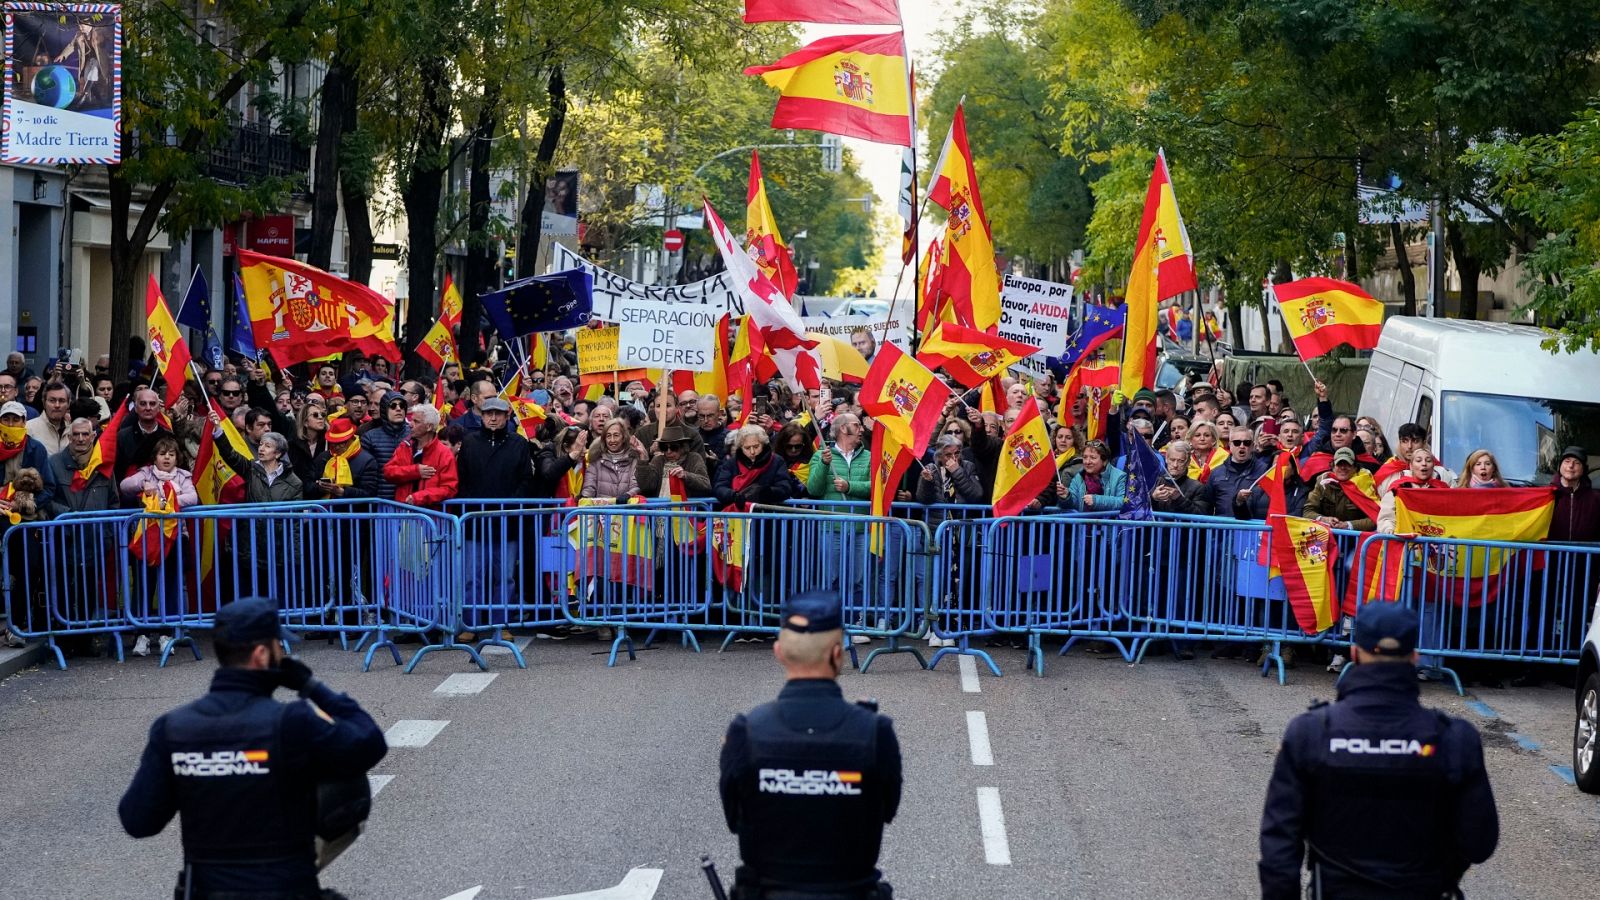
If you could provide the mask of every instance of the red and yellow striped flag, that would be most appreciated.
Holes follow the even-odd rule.
[[[789,298],[793,297],[797,288],[797,275],[790,250],[783,242],[768,199],[758,152],[753,151],[747,193],[747,219],[746,246],[762,272]]]
[[[770,22],[804,22],[838,24],[864,24],[895,25],[901,22],[898,0],[746,0],[744,19],[745,23]]]
[[[992,234],[981,196],[967,134],[963,105],[957,105],[948,137],[935,168],[936,178],[929,191],[928,200],[949,211],[944,240],[944,265],[940,274],[941,292],[953,306],[956,321],[982,331],[991,331],[998,325],[1000,317],[999,276],[995,263],[995,251]]]
[[[1005,437],[1000,450],[992,497],[995,516],[1014,516],[1035,499],[1057,475],[1050,439],[1036,402],[1025,403],[1022,411]]]
[[[460,359],[453,329],[460,322],[463,306],[461,295],[455,286],[451,276],[446,274],[442,291],[440,315],[416,349],[418,355],[429,362],[436,372],[442,372],[446,365],[451,363],[460,364]]]
[[[1512,488],[1478,489],[1469,488],[1423,489],[1408,486],[1396,489],[1396,532],[1413,533],[1423,537],[1482,541],[1537,542],[1547,538],[1553,515],[1554,495],[1548,488]],[[1458,578],[1483,578],[1499,574],[1515,550],[1477,547],[1457,547],[1453,553],[1429,553],[1429,570],[1435,574]]]
[[[1333,589],[1333,568],[1337,555],[1337,547],[1330,528],[1313,520],[1294,516],[1274,515],[1270,521],[1272,532],[1272,556],[1275,567],[1281,571],[1289,603],[1302,630],[1307,634],[1318,634],[1332,627],[1337,617]]]
[[[184,385],[189,375],[192,357],[155,278],[152,274],[148,279],[146,305],[148,346],[165,385],[165,406],[171,408],[181,396]]]
[[[894,432],[896,439],[919,457],[925,451],[952,392],[931,370],[893,344],[885,342],[874,357],[858,397],[862,408],[884,428]]]
[[[1160,302],[1197,287],[1192,248],[1180,214],[1163,153],[1159,150],[1146,198],[1127,290],[1127,309],[1120,380],[1122,392],[1130,397],[1141,388],[1154,387],[1158,309]]]
[[[944,367],[956,381],[969,388],[976,387],[992,378],[1003,375],[1009,367],[1039,351],[1039,347],[1008,339],[954,323],[941,323],[923,340],[916,358],[931,368]]]
[[[899,31],[873,35],[842,35],[822,38],[769,65],[746,68],[745,75],[758,75],[781,94],[771,124],[773,128],[801,128],[907,147],[912,140],[908,77],[903,37]]]
[[[870,482],[870,516],[875,517],[886,517],[890,515],[895,494],[914,457],[905,446],[886,428],[878,428],[873,431]],[[882,526],[872,526],[869,536],[869,550],[877,555],[883,555],[885,544]]]
[[[1327,278],[1314,277],[1277,285],[1272,288],[1281,310],[1284,323],[1302,360],[1306,360],[1326,354],[1342,343],[1349,344],[1359,351],[1377,347],[1382,326],[1384,305],[1355,284]]]

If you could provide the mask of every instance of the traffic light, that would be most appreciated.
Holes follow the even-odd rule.
[[[842,140],[838,135],[825,134],[821,136],[822,149],[822,166],[825,171],[832,173],[838,173],[842,171],[842,159],[843,151]]]

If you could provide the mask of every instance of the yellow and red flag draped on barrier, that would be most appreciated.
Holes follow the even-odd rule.
[[[982,200],[967,134],[963,106],[958,103],[939,163],[935,167],[936,178],[929,191],[927,199],[949,211],[944,241],[945,264],[941,273],[941,292],[952,304],[956,322],[984,331],[992,331],[1000,321],[999,275],[995,263],[995,251],[991,229]]]
[[[1307,634],[1318,634],[1332,627],[1336,618],[1335,600],[1333,590],[1333,568],[1337,554],[1337,547],[1330,528],[1314,520],[1293,516],[1276,515],[1271,518],[1272,554],[1275,567],[1281,571],[1289,603],[1302,630]]]
[[[671,518],[670,531],[673,543],[683,555],[699,555],[705,543],[705,521],[700,519],[686,519],[675,516]],[[669,499],[676,503],[684,503],[690,500],[684,480],[678,476],[667,476]]]
[[[1039,495],[1057,474],[1049,436],[1036,402],[1027,403],[1002,442],[994,482],[992,504],[996,516],[1014,516]]]
[[[579,584],[588,579],[599,579],[647,589],[654,586],[655,533],[647,519],[618,510],[610,514],[576,517],[569,527],[569,539],[579,554],[575,575]],[[579,506],[615,506],[615,498],[589,498],[579,500]],[[630,504],[644,503],[643,498],[630,499]]]
[[[1546,539],[1553,516],[1554,494],[1547,488],[1474,489],[1470,488],[1422,489],[1407,486],[1396,489],[1396,532],[1433,538],[1517,542],[1536,542]],[[1455,547],[1451,553],[1428,553],[1428,570],[1433,574],[1464,579],[1481,579],[1499,575],[1516,550],[1476,547]]]
[[[1346,343],[1361,351],[1377,347],[1382,326],[1384,305],[1357,285],[1328,278],[1314,277],[1277,285],[1272,288],[1281,310],[1283,321],[1302,359],[1306,360],[1326,354],[1342,343]]]
[[[441,372],[448,363],[461,363],[453,328],[459,324],[462,315],[463,303],[459,290],[455,287],[452,277],[446,274],[441,296],[440,315],[416,349],[418,355],[429,362],[436,372]]]
[[[746,243],[749,252],[763,273],[789,298],[793,297],[797,287],[797,276],[790,249],[783,242],[768,199],[758,153],[753,150],[752,154],[747,195],[747,220]]]
[[[179,522],[171,515],[179,511],[176,489],[172,481],[161,481],[154,491],[144,494],[142,498],[144,516],[157,518],[142,518],[137,522],[129,546],[131,555],[149,566],[159,565],[176,541]]]
[[[1293,469],[1293,455],[1287,451],[1282,451],[1275,456],[1267,471],[1259,478],[1257,483],[1268,497],[1268,516],[1269,522],[1273,517],[1287,515],[1286,481]],[[1271,577],[1276,577],[1279,573],[1271,552],[1272,542],[1265,539],[1260,546],[1257,560],[1258,564],[1269,567]]]
[[[745,23],[770,22],[805,22],[835,24],[871,24],[892,25],[901,23],[898,0],[746,0],[744,19]]]
[[[1197,287],[1192,248],[1180,214],[1163,153],[1159,150],[1148,190],[1126,294],[1127,310],[1120,381],[1122,392],[1131,397],[1138,389],[1154,386],[1158,307],[1160,302]]]
[[[146,305],[148,347],[166,387],[164,406],[171,408],[180,397],[189,373],[192,357],[155,278],[152,274],[148,279]]]
[[[1008,339],[954,323],[942,323],[922,341],[916,358],[930,368],[944,367],[957,382],[969,388],[977,387],[990,379],[1003,375],[1009,367],[1039,351],[1039,347]]]
[[[921,456],[934,432],[952,392],[931,370],[893,344],[885,342],[880,347],[871,364],[858,399],[864,410],[883,427],[894,432],[897,439],[917,456]]]
[[[1344,614],[1355,615],[1362,602],[1392,602],[1400,600],[1400,584],[1408,550],[1405,544],[1381,533],[1367,533],[1360,537],[1358,545],[1359,562],[1353,566],[1347,584],[1343,607]]]
[[[883,34],[830,36],[817,40],[772,64],[745,68],[745,75],[757,75],[781,93],[770,127],[808,129],[900,146],[909,146],[912,138],[908,72],[902,33],[897,31]]]
[[[238,254],[253,337],[258,351],[270,351],[278,366],[291,365],[356,348],[397,362],[401,357],[394,343],[392,331],[393,304],[373,289],[296,261],[242,250]]]
[[[74,492],[80,492],[84,490],[96,472],[108,478],[115,478],[113,470],[115,464],[117,435],[128,408],[126,401],[118,406],[107,423],[102,429],[85,465],[73,473],[70,489]]]
[[[914,457],[904,445],[886,428],[878,428],[873,431],[871,451],[870,494],[869,514],[873,517],[888,517],[891,513],[894,497],[902,480]],[[870,528],[869,541],[869,550],[876,555],[882,555],[885,549],[883,529],[880,525]]]

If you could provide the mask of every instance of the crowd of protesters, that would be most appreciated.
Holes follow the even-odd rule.
[[[198,372],[169,409],[141,371],[114,378],[105,356],[91,370],[63,363],[36,377],[15,353],[0,372],[0,511],[21,522],[81,511],[148,508],[147,498],[167,482],[178,509],[196,502],[192,467],[206,430],[219,437],[224,415],[237,427],[248,453],[217,439],[218,453],[244,479],[243,503],[375,498],[437,509],[453,499],[711,499],[719,509],[740,510],[794,500],[867,501],[871,491],[871,422],[847,384],[810,392],[793,392],[780,378],[759,386],[747,412],[736,398],[659,389],[638,381],[595,388],[569,376],[571,359],[526,373],[524,390],[547,414],[532,435],[524,435],[500,389],[510,375],[505,364],[469,369],[447,366],[440,380],[400,377],[385,359],[354,357],[289,374],[243,359]],[[1280,453],[1294,458],[1284,483],[1287,512],[1350,530],[1395,530],[1394,489],[1403,485],[1503,486],[1493,454],[1477,450],[1453,473],[1433,454],[1426,423],[1402,425],[1391,441],[1375,421],[1334,410],[1321,383],[1299,408],[1276,382],[1228,389],[1207,383],[1114,398],[1108,422],[1091,441],[1083,424],[1057,424],[1060,399],[1053,377],[1003,381],[1001,409],[986,411],[976,390],[951,398],[928,449],[894,489],[898,505],[988,505],[1005,435],[1028,404],[1038,404],[1050,435],[1059,475],[1024,512],[1118,511],[1125,502],[1124,442],[1133,434],[1161,452],[1166,470],[1150,497],[1157,512],[1265,520],[1269,502],[1262,480]],[[1600,541],[1600,497],[1591,489],[1584,448],[1570,447],[1560,456],[1552,541]],[[83,475],[101,431],[124,406],[110,476]],[[1364,470],[1371,473],[1381,507],[1375,516],[1359,507],[1339,485]],[[1074,422],[1086,422],[1089,402],[1081,395],[1069,404]]]

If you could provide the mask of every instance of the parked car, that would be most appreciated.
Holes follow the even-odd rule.
[[[1600,794],[1600,598],[1597,599],[1583,647],[1578,673],[1577,709],[1574,729],[1573,772],[1577,786],[1586,793]]]

